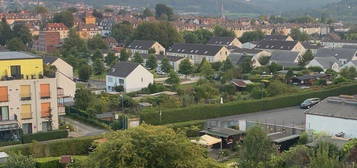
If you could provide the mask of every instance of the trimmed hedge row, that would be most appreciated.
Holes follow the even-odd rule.
[[[172,109],[162,110],[161,121],[160,120],[160,113],[154,109],[146,110],[140,113],[140,117],[143,122],[150,124],[157,125],[173,123],[178,122],[182,122],[194,120],[202,120],[233,115],[249,113],[257,112],[261,111],[281,108],[295,106],[299,104],[303,101],[308,98],[317,97],[323,99],[330,96],[335,96],[343,94],[349,94],[349,95],[357,93],[357,83],[350,84],[344,84],[344,86],[336,86],[322,89],[314,91],[303,92],[295,94],[272,97],[266,98],[259,100],[252,100],[236,102],[226,103],[228,104],[199,105],[183,108]]]
[[[33,134],[27,134],[23,135],[23,143],[31,143],[33,141],[45,141],[49,140],[58,139],[67,138],[68,136],[68,131],[66,130],[52,130],[54,131],[45,132],[41,132]]]
[[[73,108],[66,108],[66,116],[75,120],[77,120],[81,122],[98,128],[109,129],[110,129],[109,123],[107,123],[91,116],[86,113],[82,111],[72,107]]]
[[[19,152],[24,155],[31,155],[36,158],[45,157],[53,157],[65,155],[86,155],[89,153],[89,149],[92,145],[93,140],[100,138],[98,137],[83,137],[81,138],[74,138],[62,139],[44,142],[34,142],[30,144],[25,144],[13,146],[3,147],[0,148],[0,151],[7,152],[5,153]]]
[[[205,120],[196,120],[195,121],[179,122],[180,123],[167,124],[166,126],[175,130],[176,131],[182,131],[187,135],[185,136],[191,137],[195,137],[199,136],[200,132],[204,127]]]
[[[35,159],[36,163],[36,168],[65,168],[65,166],[64,165],[59,163],[60,157],[49,157],[45,158],[39,158]],[[83,160],[87,158],[87,156],[72,156],[72,157],[75,161],[79,161]]]

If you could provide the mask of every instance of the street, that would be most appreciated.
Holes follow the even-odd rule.
[[[221,125],[231,125],[238,122],[240,120],[245,120],[256,121],[264,123],[281,125],[295,127],[304,128],[305,122],[305,120],[304,109],[300,109],[297,105],[293,107],[284,108],[252,113],[245,114],[230,116],[224,117],[207,120],[210,124],[211,126],[213,122],[213,125],[217,125],[218,122]]]
[[[103,134],[107,132],[107,130],[96,128],[82,123],[78,121],[76,121],[67,117],[64,117],[64,121],[69,124],[73,126],[75,131],[74,132],[70,132],[69,135],[71,137],[91,136],[99,135]]]

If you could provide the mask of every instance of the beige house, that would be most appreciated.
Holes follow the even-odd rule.
[[[205,45],[201,44],[191,44],[177,43],[179,44],[175,44],[167,50],[166,55],[171,56],[183,57],[191,59],[196,64],[197,64],[201,63],[203,58],[204,58],[209,62],[221,62],[226,60],[229,54],[229,50],[226,47],[222,46]]]
[[[158,55],[161,54],[165,54],[165,48],[159,43],[155,41],[147,40],[135,40],[130,44],[126,47],[126,48],[130,50],[133,55],[136,53],[143,54],[149,54],[149,50],[153,49],[155,52],[153,53]]]
[[[233,37],[213,37],[206,43],[209,45],[215,45],[229,47],[238,47],[238,48],[242,47],[242,44],[237,38]]]
[[[60,35],[60,39],[63,40],[68,37],[69,33],[69,31],[68,27],[63,24],[64,23],[48,23],[44,29],[44,31],[49,32],[58,32]]]
[[[56,75],[57,87],[63,90],[63,98],[70,99],[68,100],[73,100],[73,99],[75,95],[76,88],[76,84],[74,81],[73,71],[73,67],[66,62],[60,58],[48,56],[43,58],[45,63],[45,64],[55,66],[57,70],[56,73]]]
[[[307,51],[306,50],[302,44],[303,43],[301,43],[297,41],[291,41],[273,40],[262,40],[257,44],[255,48],[258,49],[270,51],[277,51],[281,50],[286,51],[297,52],[302,55],[303,54]]]

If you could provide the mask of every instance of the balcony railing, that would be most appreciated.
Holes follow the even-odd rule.
[[[50,78],[54,78],[57,76],[50,74],[45,75],[41,74],[36,74],[28,75],[20,74],[22,75],[10,76],[6,75],[4,76],[0,76],[0,80],[2,81],[17,80],[28,80],[37,79]]]
[[[40,95],[41,99],[50,99],[51,97],[51,93],[49,92],[40,92]]]

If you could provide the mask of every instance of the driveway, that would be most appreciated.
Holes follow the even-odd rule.
[[[65,117],[62,119],[67,123],[73,126],[75,131],[74,132],[70,132],[69,135],[71,137],[77,137],[88,136],[92,136],[101,135],[107,132],[107,130],[97,128],[87,125],[75,120]]]
[[[218,122],[219,125],[224,126],[234,124],[238,122],[240,120],[244,120],[255,121],[264,123],[281,125],[293,127],[304,128],[305,126],[305,113],[304,115],[305,110],[298,107],[299,106],[294,107],[296,106],[292,107],[284,108],[252,113],[230,116],[219,118],[211,119],[207,120],[210,125],[214,124],[215,126]]]

